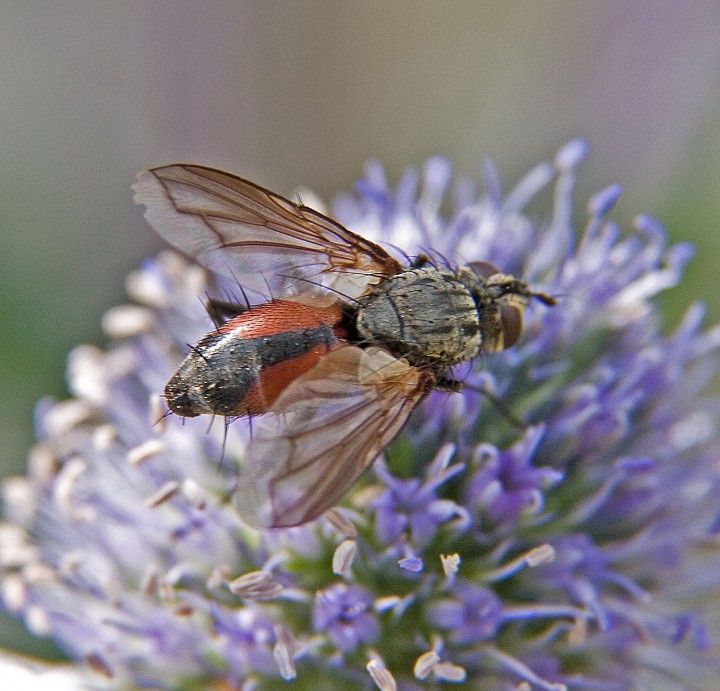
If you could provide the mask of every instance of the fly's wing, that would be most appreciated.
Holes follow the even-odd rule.
[[[336,222],[311,208],[296,204],[251,182],[214,168],[188,164],[175,164],[149,169],[138,174],[134,187],[136,203],[146,206],[145,218],[165,240],[211,270],[241,282],[245,288],[267,297],[268,292],[283,293],[291,289],[308,291],[308,282],[318,282],[353,298],[367,291],[368,285],[401,270],[400,264],[380,247],[348,230]]]
[[[258,419],[234,500],[238,512],[249,524],[264,528],[290,527],[312,520],[337,503],[382,450],[399,433],[411,412],[435,382],[433,375],[419,370],[383,350],[370,348],[365,351],[350,345],[329,353],[317,366],[293,382],[273,405],[273,412]]]

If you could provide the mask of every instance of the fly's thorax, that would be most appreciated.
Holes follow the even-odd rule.
[[[406,356],[412,364],[448,367],[470,359],[478,353],[481,344],[480,325],[475,302],[469,289],[453,272],[438,270],[432,266],[403,271],[383,281],[370,293],[362,299],[357,314],[356,328],[360,339],[366,344],[380,346],[399,356]]]

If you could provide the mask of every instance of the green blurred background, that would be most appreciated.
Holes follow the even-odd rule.
[[[720,4],[716,1],[569,0],[534,2],[288,2],[94,1],[38,2],[4,1],[0,10],[0,419],[2,474],[20,473],[32,440],[31,418],[34,401],[44,395],[65,396],[64,357],[75,344],[104,342],[99,325],[104,310],[123,301],[123,276],[162,246],[132,204],[130,186],[136,170],[177,159],[223,166],[288,195],[303,185],[330,199],[334,193],[350,189],[368,157],[380,158],[394,181],[403,167],[437,153],[449,156],[458,171],[480,181],[479,168],[485,156],[495,159],[506,187],[572,137],[587,138],[592,154],[582,169],[578,200],[611,183],[620,182],[625,190],[613,216],[625,224],[638,212],[650,212],[666,224],[673,239],[691,239],[699,250],[681,290],[664,302],[671,323],[690,300],[707,300],[710,322],[720,318],[716,284],[720,241]],[[0,645],[37,652],[42,649],[7,619],[1,619]]]

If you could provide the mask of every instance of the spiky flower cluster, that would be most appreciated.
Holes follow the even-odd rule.
[[[400,437],[340,506],[312,524],[289,530],[258,532],[241,523],[229,502],[250,430],[240,420],[230,426],[224,450],[222,424],[209,431],[207,420],[164,417],[159,393],[190,344],[212,328],[197,296],[222,290],[216,279],[167,252],[129,277],[128,291],[135,304],[109,311],[103,325],[115,342],[107,351],[81,346],[69,356],[70,401],[44,401],[37,407],[37,446],[32,450],[27,475],[4,483],[5,521],[0,528],[3,603],[39,635],[53,637],[69,654],[116,683],[156,688],[267,687],[298,677],[306,688],[434,688],[443,683],[466,682],[483,689],[545,689],[712,688],[720,677],[720,602],[718,401],[703,394],[717,367],[720,330],[700,331],[703,308],[693,305],[673,333],[662,334],[652,298],[678,282],[691,250],[685,245],[668,246],[660,224],[643,215],[624,236],[606,216],[620,192],[613,186],[591,198],[584,232],[573,231],[571,198],[576,166],[586,152],[582,142],[570,142],[551,164],[537,166],[509,195],[502,195],[495,171],[487,166],[485,196],[478,199],[470,186],[460,181],[446,202],[451,170],[443,159],[428,160],[421,177],[410,170],[393,190],[377,165],[370,165],[354,196],[338,199],[334,216],[364,236],[417,252],[431,247],[454,261],[486,260],[560,300],[557,307],[531,306],[520,344],[455,373],[474,386],[462,394],[433,393]],[[537,225],[521,213],[526,203],[554,179],[554,206],[549,222]],[[482,387],[501,400],[512,418],[476,390]]]

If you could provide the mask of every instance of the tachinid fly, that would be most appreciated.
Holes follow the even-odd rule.
[[[521,335],[523,313],[531,297],[552,306],[555,299],[530,290],[526,283],[479,261],[455,269],[436,266],[422,255],[405,267],[378,245],[350,231],[328,217],[224,171],[198,165],[174,164],[140,172],[135,185],[135,200],[146,207],[145,217],[164,239],[212,271],[238,279],[247,293],[274,298],[249,307],[210,301],[217,326],[192,349],[164,390],[170,411],[190,418],[198,415],[257,416],[234,503],[245,520],[258,527],[289,527],[310,521],[338,502],[362,473],[401,430],[413,409],[435,387],[458,391],[460,385],[447,377],[449,369],[478,355],[511,347]]]

